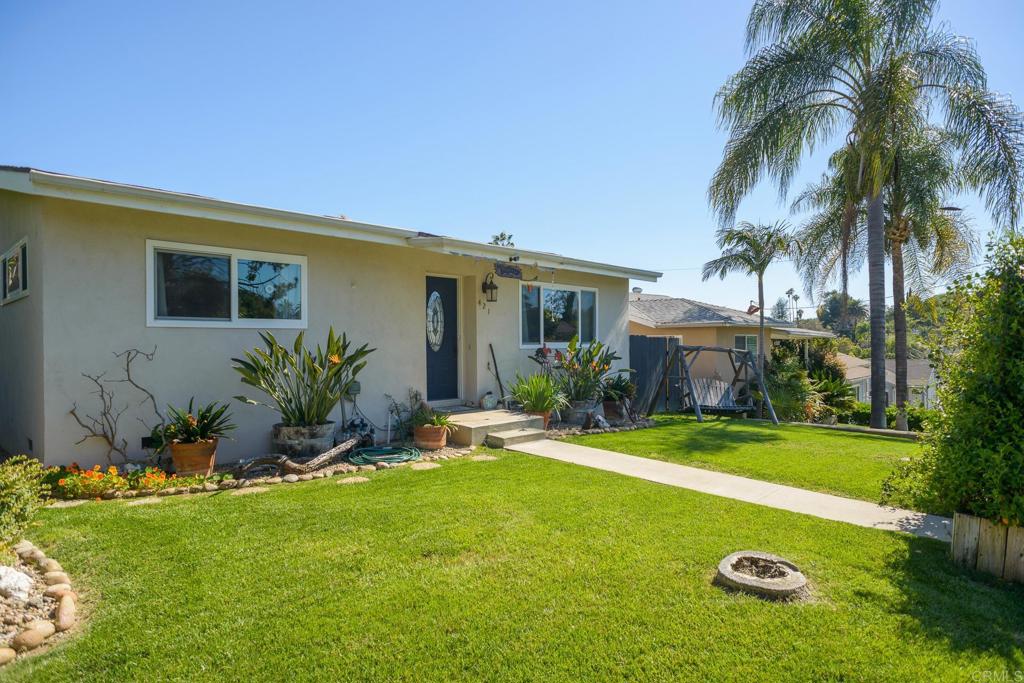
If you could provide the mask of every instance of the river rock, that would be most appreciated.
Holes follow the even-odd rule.
[[[286,474],[281,480],[287,483],[295,483],[299,481],[299,476],[295,474]]]
[[[68,583],[59,583],[48,586],[44,592],[44,597],[58,598],[62,592],[71,590],[71,585]]]
[[[13,648],[4,647],[0,649],[0,667],[14,660],[16,656],[16,652]]]
[[[66,573],[62,572],[46,572],[43,576],[44,582],[48,585],[53,585],[63,583],[71,584],[70,579]]]
[[[366,477],[358,476],[348,477],[341,479],[336,483],[348,485],[351,484],[365,483],[370,481],[370,479]]]
[[[54,623],[56,631],[65,631],[69,629],[74,625],[76,616],[76,604],[74,598],[68,594],[64,594],[60,599],[56,612]]]

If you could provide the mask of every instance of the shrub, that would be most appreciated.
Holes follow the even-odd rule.
[[[38,509],[43,505],[48,488],[44,480],[46,471],[38,461],[23,455],[10,458],[0,465],[0,553],[7,554],[10,546],[20,540],[24,531],[31,522]]]
[[[766,366],[765,380],[772,405],[779,420],[786,421],[810,421],[819,413],[821,401],[810,380],[801,360],[798,356],[783,352],[774,354]]]
[[[568,405],[567,400],[550,375],[540,373],[524,377],[517,372],[515,381],[510,388],[510,398],[522,405],[523,409],[528,412],[547,413],[562,409]]]
[[[912,495],[927,509],[949,512],[958,511],[1017,526],[1024,521],[1024,422],[1020,417],[1024,396],[1024,237],[1015,236],[990,247],[987,271],[981,276],[968,278],[953,289],[955,305],[948,319],[948,329],[943,348],[934,349],[932,357],[939,378],[938,398],[943,410],[932,419],[923,455],[888,480],[885,493],[889,499]]]
[[[836,412],[838,421],[842,423],[865,426],[870,426],[870,415],[871,407],[869,403],[861,402],[854,402],[850,407]],[[939,411],[932,409],[927,409],[917,405],[907,404],[908,428],[912,431],[924,432],[929,428],[929,424],[938,417]],[[886,410],[887,424],[894,424],[896,416],[896,406],[887,406]]]
[[[613,362],[621,359],[614,351],[601,342],[595,340],[585,346],[580,344],[578,337],[574,336],[570,341],[565,351],[556,351],[556,380],[560,389],[568,401],[594,401],[602,396],[605,380],[613,373],[611,369]]]
[[[845,378],[837,378],[823,370],[819,370],[812,381],[813,388],[819,395],[821,402],[821,406],[816,417],[820,418],[825,417],[836,416],[852,407],[855,402],[852,388],[847,383]]]
[[[348,394],[357,375],[366,365],[365,357],[374,351],[365,344],[350,352],[350,343],[344,333],[339,339],[331,327],[325,350],[318,345],[314,354],[303,346],[304,332],[298,334],[291,351],[279,343],[270,332],[259,332],[267,349],[258,348],[245,352],[246,359],[232,358],[236,365],[232,367],[242,376],[242,382],[260,390],[272,399],[273,406],[241,396],[234,397],[247,404],[267,406],[278,411],[285,426],[312,426],[326,423],[331,412],[341,399]]]
[[[603,401],[619,402],[625,400],[632,400],[636,394],[636,386],[626,373],[617,373],[605,380],[603,390]]]

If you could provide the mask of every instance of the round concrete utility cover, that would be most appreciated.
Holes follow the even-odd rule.
[[[758,551],[740,551],[725,557],[719,564],[715,582],[721,586],[770,599],[786,599],[802,596],[806,590],[806,578],[795,565],[782,557]]]

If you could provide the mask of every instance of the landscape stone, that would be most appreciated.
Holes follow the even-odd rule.
[[[218,485],[211,482],[207,482],[202,485],[203,491],[208,492],[214,492],[220,489],[219,488]]]
[[[282,479],[283,482],[290,483],[295,483],[299,481],[299,476],[295,474],[286,474]]]
[[[76,604],[74,598],[68,594],[64,594],[60,599],[57,609],[54,623],[56,631],[65,631],[69,629],[74,625],[76,616]]]
[[[16,652],[13,648],[4,647],[0,649],[0,667],[14,660],[16,656]]]
[[[54,585],[62,583],[66,583],[70,584],[70,579],[66,573],[62,572],[46,572],[43,576],[44,582],[48,585]]]
[[[53,598],[57,598],[62,592],[71,590],[71,585],[68,583],[60,583],[48,586],[44,592],[44,596]]]
[[[312,474],[308,473],[303,473],[305,474],[298,475],[297,478],[298,481],[311,481],[313,478]]]
[[[480,455],[472,456],[471,460],[479,462],[486,461],[494,461],[499,459],[494,456],[482,454]]]
[[[151,497],[147,497],[136,499],[126,504],[130,506],[135,506],[151,504],[160,502],[160,498],[149,496]]]
[[[347,477],[342,479],[337,482],[339,484],[351,484],[366,483],[370,481],[370,479],[366,477],[358,476],[354,476],[352,477]]]
[[[162,489],[157,492],[157,496],[168,496],[177,494],[179,491],[179,489],[175,487],[167,487],[169,488]]]
[[[377,469],[372,465],[360,465],[358,468],[359,471],[374,471]]]
[[[265,480],[264,483],[270,485],[275,485],[280,483],[284,480],[280,477],[275,477],[271,477]]]
[[[83,499],[78,499],[74,500],[62,500],[54,502],[46,507],[58,509],[75,507],[84,504],[89,501]]]
[[[63,568],[57,560],[50,558],[48,558],[41,563],[40,568],[45,572],[53,571],[58,572],[63,571]]]
[[[44,631],[38,630],[33,628],[29,628],[16,635],[12,642],[12,647],[17,651],[31,650],[42,645],[48,636]]]
[[[0,595],[23,602],[27,601],[34,582],[30,576],[12,567],[4,565],[0,565]]]
[[[438,463],[430,462],[416,462],[411,465],[411,469],[416,470],[426,470],[433,469],[441,467]]]
[[[188,487],[188,492],[193,494],[203,492],[203,486],[196,484]]]

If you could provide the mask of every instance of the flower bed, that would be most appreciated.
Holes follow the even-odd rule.
[[[84,499],[128,497],[158,493],[169,488],[186,488],[211,484],[217,485],[232,478],[231,474],[217,474],[207,477],[200,475],[178,477],[174,474],[169,474],[157,467],[148,467],[139,470],[122,472],[115,466],[109,466],[105,471],[98,464],[91,469],[82,470],[75,462],[69,467],[57,467],[47,470],[46,481],[49,485],[52,496],[65,499]]]

